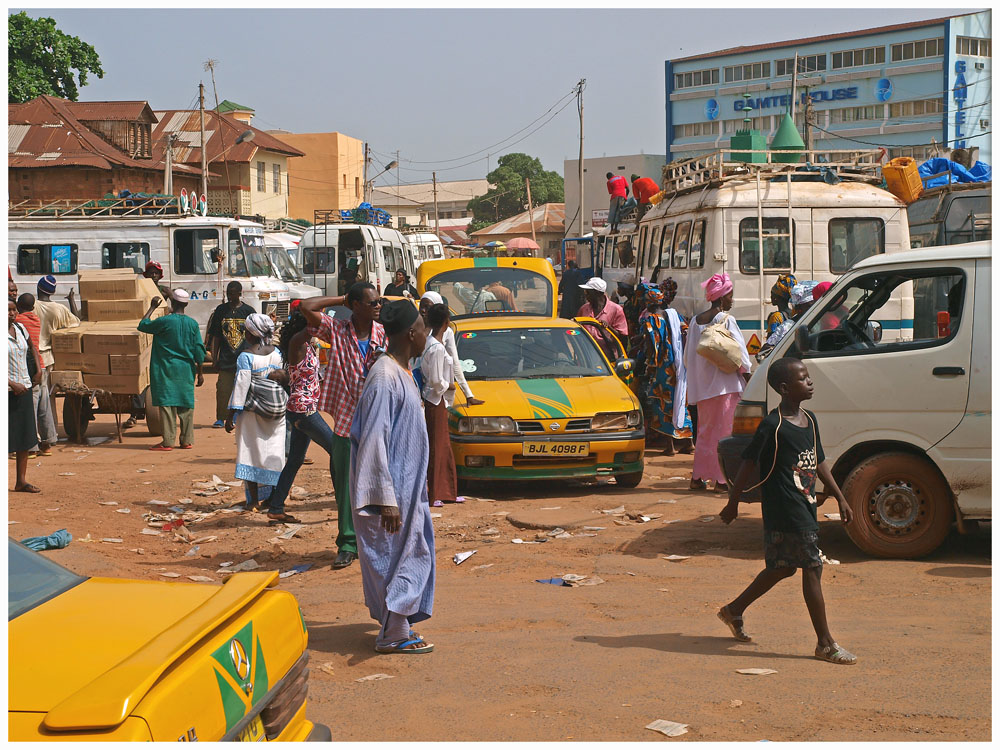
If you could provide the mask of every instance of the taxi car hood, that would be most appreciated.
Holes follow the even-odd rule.
[[[43,726],[51,730],[73,730],[118,727],[172,663],[219,625],[278,580],[276,572],[234,574],[223,587],[198,584],[153,582],[94,577],[17,617],[8,624],[9,643],[17,647],[9,650],[8,711],[47,713]]]
[[[624,384],[614,376],[595,376],[564,378],[532,378],[501,380],[472,380],[468,382],[476,397],[487,403],[476,406],[456,403],[455,408],[464,416],[477,416],[510,417],[514,419],[565,419],[591,416],[603,412],[621,412],[637,409],[638,405]]]

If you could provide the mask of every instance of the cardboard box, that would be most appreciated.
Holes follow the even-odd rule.
[[[120,299],[92,299],[87,301],[87,317],[90,322],[124,321],[142,318],[149,306],[149,300],[145,298],[122,298]]]
[[[80,371],[86,373],[107,375],[111,374],[109,358],[108,354],[94,354],[54,352],[55,364],[55,369],[65,371]]]
[[[102,390],[117,394],[139,394],[149,385],[149,369],[145,369],[137,375],[109,375],[83,374],[84,384],[89,388],[97,390]]]
[[[83,374],[79,371],[68,371],[54,370],[50,372],[50,383],[52,387],[61,386],[70,388],[77,387],[81,388],[85,386],[83,378]]]
[[[137,355],[110,355],[110,374],[115,375],[135,375],[139,374],[144,370],[148,370],[150,362],[151,348],[147,348],[141,353]]]
[[[138,355],[151,346],[151,336],[134,329],[108,327],[100,326],[85,332],[82,337],[82,348],[84,353],[89,354],[122,355]]]
[[[82,342],[81,337],[83,333],[91,327],[89,323],[81,323],[80,325],[72,328],[64,329],[52,332],[50,339],[53,354],[61,352],[78,354],[82,352]]]
[[[80,298],[87,301],[141,299],[149,299],[159,294],[154,282],[128,269],[108,269],[106,270],[80,270],[79,275]]]

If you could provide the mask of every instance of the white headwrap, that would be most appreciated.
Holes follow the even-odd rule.
[[[269,316],[259,313],[255,313],[248,316],[244,322],[245,331],[250,334],[260,339],[265,344],[270,344],[275,330],[275,325]]]
[[[426,291],[421,297],[421,299],[428,299],[433,304],[443,304],[444,302],[443,298],[438,292],[432,291]]]

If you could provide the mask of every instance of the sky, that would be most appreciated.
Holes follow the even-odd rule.
[[[370,143],[375,173],[400,153],[400,166],[378,180],[378,184],[430,182],[432,169],[440,180],[484,178],[501,154],[519,150],[540,158],[545,168],[563,174],[563,161],[578,156],[579,121],[572,90],[584,77],[584,157],[665,152],[664,60],[727,48],[932,18],[963,12],[955,9],[909,7],[885,9],[678,9],[644,10],[301,9],[139,10],[112,8],[82,10],[29,8],[28,15],[54,17],[59,28],[95,46],[106,74],[81,89],[80,100],[147,100],[154,109],[196,108],[198,81],[206,83],[206,107],[214,106],[214,93],[204,62],[215,58],[218,96],[256,109],[253,126],[297,132],[341,132]]]

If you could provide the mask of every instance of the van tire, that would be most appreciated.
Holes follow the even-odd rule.
[[[145,419],[149,435],[158,437],[162,435],[162,428],[161,413],[158,406],[154,406],[152,402],[151,389],[147,389],[145,393],[144,405],[145,407]]]
[[[939,547],[949,533],[954,516],[950,489],[933,465],[923,458],[903,452],[889,452],[875,455],[859,463],[848,475],[843,485],[843,491],[854,516],[853,521],[845,527],[849,537],[864,552],[878,557],[907,559],[925,556]]]
[[[621,487],[630,489],[635,488],[640,484],[644,472],[640,471],[636,472],[621,474],[616,474],[614,475],[617,485]]]

